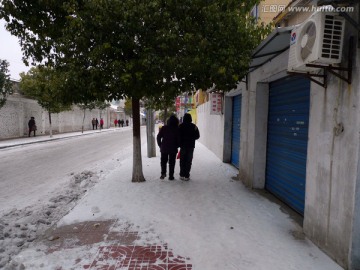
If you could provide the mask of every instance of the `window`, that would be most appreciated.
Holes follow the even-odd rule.
[[[259,14],[258,9],[259,11],[259,6],[257,5],[255,5],[250,12],[250,15],[256,19],[256,20],[259,19]]]

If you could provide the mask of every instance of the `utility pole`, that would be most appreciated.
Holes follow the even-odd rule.
[[[155,130],[154,111],[151,109],[147,109],[146,112],[146,120],[147,140],[147,153],[149,158],[154,157],[156,157],[156,153],[155,134]]]

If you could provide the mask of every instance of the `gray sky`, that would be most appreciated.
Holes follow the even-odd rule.
[[[20,47],[19,42],[17,37],[11,35],[5,28],[5,21],[0,19],[0,59],[7,60],[10,64],[9,68],[10,72],[10,77],[13,79],[19,80],[20,78],[19,74],[22,72],[27,72],[30,67],[26,67],[22,60],[22,52]]]

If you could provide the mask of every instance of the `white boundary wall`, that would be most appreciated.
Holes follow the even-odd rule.
[[[197,107],[197,125],[199,129],[200,133],[200,137],[199,141],[203,144],[209,149],[214,152],[216,156],[223,160],[223,151],[224,145],[223,147],[224,137],[224,115],[210,115],[210,108],[211,102],[207,102]]]
[[[31,116],[35,117],[36,124],[38,129],[36,134],[39,135],[49,134],[50,131],[49,126],[49,119],[48,112],[42,109],[35,100],[29,99],[14,95],[15,96],[10,96],[5,104],[0,110],[0,139],[5,139],[21,137],[28,135],[28,122]],[[60,133],[77,131],[81,131],[83,120],[83,111],[75,105],[72,110],[56,114],[52,114],[52,126],[53,134]],[[91,122],[92,118],[97,118],[100,122],[100,115],[104,120],[104,128],[108,128],[110,123],[110,108],[102,111],[96,109],[91,111],[87,110],[85,114],[84,130],[92,129],[92,125]]]

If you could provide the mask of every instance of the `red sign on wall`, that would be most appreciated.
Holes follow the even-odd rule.
[[[179,111],[180,107],[180,97],[177,97],[176,100],[176,105],[175,103],[176,107],[176,111]]]
[[[221,115],[222,113],[222,94],[218,93],[211,93],[210,95],[210,99],[211,105],[210,114],[215,115]]]

